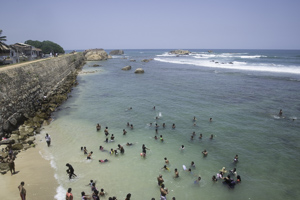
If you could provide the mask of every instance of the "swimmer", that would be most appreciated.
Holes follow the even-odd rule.
[[[200,133],[199,138],[200,139],[202,139],[202,133]]]
[[[112,148],[110,152],[111,155],[114,154],[114,150]]]
[[[127,142],[126,146],[132,146],[134,144],[130,143]]]
[[[146,144],[143,144],[142,147],[142,154],[141,154],[144,158],[146,155],[146,150],[151,150],[149,149],[144,145]]]
[[[98,132],[101,128],[101,125],[98,123],[96,127],[96,129]]]
[[[128,128],[130,125],[128,121],[127,124]]]
[[[164,122],[162,126],[163,126],[163,127],[164,129],[166,125],[165,124]]]
[[[217,182],[217,179],[215,175],[212,176],[212,181]]]
[[[170,171],[170,170],[165,164],[162,169],[161,167],[161,169]]]
[[[212,122],[212,118],[210,118],[209,121]]]
[[[237,154],[234,158],[234,162],[238,162],[238,156]]]
[[[156,135],[154,138],[156,141],[158,139]]]
[[[158,134],[158,129],[156,127],[155,130],[156,134]]]
[[[227,171],[225,167],[224,167],[220,170],[218,170],[224,174],[228,172]]]
[[[193,121],[195,122],[197,120],[195,116],[194,115]]]
[[[127,132],[124,128],[123,131],[123,135],[126,135]]]
[[[162,175],[159,175],[159,177],[157,177],[158,184],[160,187],[162,183],[163,185],[164,179],[163,181]]]
[[[123,145],[122,147],[119,143],[118,145],[118,149],[119,149],[121,154],[123,154],[125,151],[123,147]]]
[[[194,180],[195,185],[196,184],[200,184],[199,183],[201,179],[200,175],[195,182]]]
[[[160,135],[160,141],[163,142],[164,140],[162,135]]]
[[[182,150],[186,149],[185,148],[183,144],[180,148]]]
[[[216,179],[223,179],[223,172],[219,172],[221,173],[217,173]]]
[[[157,128],[160,126],[156,123],[155,126]]]
[[[193,126],[197,126],[195,122],[193,125]]]
[[[105,196],[106,193],[105,192],[103,188],[102,188],[99,194],[101,196]]]
[[[154,105],[153,110],[155,110],[155,106]]]
[[[133,129],[133,124],[132,125],[131,123],[130,128]]]
[[[86,148],[86,147],[83,148],[84,154],[88,154],[88,152]]]
[[[194,167],[195,169],[195,164],[193,160],[191,163],[191,167]]]
[[[93,180],[90,180],[90,183],[85,186],[90,186],[91,187],[94,182]],[[96,181],[95,182],[96,184]]]
[[[212,135],[214,134],[211,134],[210,139],[212,140],[214,136]]]
[[[91,159],[91,157],[93,153],[92,151],[88,154],[87,159]]]
[[[203,151],[202,152],[202,153],[205,158],[208,154],[209,153],[205,150]]]
[[[116,150],[114,150],[115,155],[118,155],[118,151]]]
[[[104,131],[105,135],[107,136],[109,134],[108,131],[108,127],[106,127]]]
[[[106,160],[99,160],[100,163],[103,163],[108,162],[108,159],[104,159]]]
[[[172,129],[175,129],[176,127],[174,123],[173,122]]]
[[[150,126],[152,126],[152,123],[150,123]]]
[[[237,175],[236,168],[232,169],[234,170],[230,170],[230,173],[234,175],[236,178]]]
[[[191,134],[191,140],[195,139],[194,138],[193,134],[192,136]]]
[[[236,182],[239,183],[241,182],[241,178],[240,175],[237,175],[237,179]]]
[[[105,142],[108,143],[108,138],[106,138]]]
[[[112,134],[111,137],[111,142],[113,142],[115,137],[114,138],[114,134]]]
[[[178,178],[179,177],[179,173],[176,167],[174,171],[175,175],[174,178]]]
[[[164,159],[166,164],[169,164],[169,160],[165,157]]]
[[[103,146],[100,146],[99,149],[100,151],[105,152],[108,150],[105,150]]]
[[[81,147],[81,151],[83,151],[83,147]]]
[[[281,108],[280,110],[279,112],[279,116],[282,116],[283,113]]]
[[[191,134],[194,136],[196,135],[195,131]]]

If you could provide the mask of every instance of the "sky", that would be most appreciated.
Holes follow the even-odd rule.
[[[108,49],[300,49],[300,0],[171,0],[52,0],[0,0],[0,27],[3,31],[1,36],[7,36],[6,44],[23,43],[27,40],[50,40],[62,46],[65,50],[99,48]]]

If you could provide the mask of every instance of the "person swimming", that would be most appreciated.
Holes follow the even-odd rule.
[[[234,162],[238,162],[238,156],[237,154],[234,158]]]
[[[205,158],[208,154],[209,153],[205,150],[203,151],[202,152],[202,153]]]
[[[115,138],[113,133],[111,136],[111,142],[113,142]]]
[[[123,135],[126,135],[127,132],[124,128],[123,131]]]
[[[128,143],[127,141],[126,146],[132,146],[134,144],[132,143]]]
[[[166,164],[169,164],[169,160],[165,157],[164,159]]]
[[[176,127],[174,123],[173,122],[172,129],[175,129]]]
[[[214,136],[212,135],[214,134],[211,134],[210,139],[212,140]]]
[[[191,163],[191,166],[195,168],[195,164],[193,160]]]
[[[194,115],[193,121],[195,122],[197,120],[195,116]]]
[[[114,150],[111,148],[110,154],[112,154],[110,155],[114,154]]]
[[[199,184],[199,183],[201,179],[200,175],[197,179],[197,180],[194,181],[195,184]]]
[[[133,124],[132,125],[131,123],[130,128],[133,129]]]
[[[91,157],[93,153],[92,151],[88,154],[87,159],[91,159]]]
[[[199,138],[200,139],[202,139],[202,133],[200,133]]]
[[[163,142],[164,140],[162,135],[160,135],[160,141]]]
[[[161,169],[170,171],[170,170],[165,164],[162,169],[161,167]]]
[[[158,139],[156,135],[154,138],[156,141]]]
[[[237,174],[236,168],[232,169],[234,170],[230,170],[230,173],[234,175],[236,178]]]
[[[101,125],[98,123],[96,127],[96,129],[98,132],[101,128]]]
[[[104,163],[110,161],[107,159],[103,159],[105,160],[99,160],[100,163]]]
[[[84,154],[88,154],[88,152],[86,148],[86,147],[83,148]]]
[[[179,177],[179,173],[176,167],[174,171],[175,175],[174,178],[178,178]]]
[[[164,129],[166,125],[165,124],[164,122],[162,126],[163,126],[163,127]]]
[[[184,150],[185,148],[183,144],[181,147],[181,150]]]

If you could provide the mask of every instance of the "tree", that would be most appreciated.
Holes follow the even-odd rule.
[[[6,36],[1,36],[2,32],[1,28],[0,31],[0,41],[6,41]]]
[[[65,52],[63,48],[59,45],[58,44],[51,41],[45,41],[41,42],[36,40],[35,41],[31,40],[27,40],[26,42],[25,40],[25,44],[27,44],[35,47],[38,48],[42,49],[42,51],[44,54],[55,53],[63,53]]]

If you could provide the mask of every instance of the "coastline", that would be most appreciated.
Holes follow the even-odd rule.
[[[30,148],[25,151],[23,151],[17,155],[17,159],[15,161],[15,166],[16,174],[12,175],[12,177],[10,172],[8,172],[4,175],[1,176],[0,181],[1,188],[0,199],[20,199],[18,187],[23,180],[25,183],[24,189],[25,187],[27,194],[26,199],[34,200],[47,199],[55,199],[56,191],[59,185],[57,181],[54,176],[55,170],[50,166],[50,161],[45,159],[41,156],[39,152],[41,149],[40,145],[46,145],[46,142],[36,141],[36,148]]]

